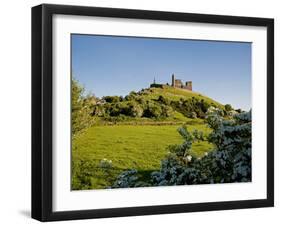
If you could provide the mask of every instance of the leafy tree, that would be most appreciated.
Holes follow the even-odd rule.
[[[76,80],[72,79],[72,109],[71,113],[72,127],[72,134],[74,135],[92,124],[92,119],[90,115],[91,113],[91,108],[88,103],[88,100],[83,97],[83,94],[84,90],[82,86]]]
[[[160,105],[155,103],[151,101],[150,100],[147,104],[146,108],[143,113],[144,118],[145,117],[152,118],[160,118],[162,114],[162,109]]]
[[[108,103],[115,103],[119,102],[121,98],[118,96],[104,96],[103,99]]]
[[[142,107],[138,104],[134,102],[131,102],[129,105],[128,115],[134,117],[141,117],[143,115],[143,111]]]
[[[223,107],[225,107],[225,111],[229,112],[229,111],[233,110],[232,106],[229,104],[227,104]]]
[[[130,101],[131,100],[135,100],[135,99],[137,96],[138,94],[134,91],[132,91],[128,94],[130,95],[125,96],[125,100]]]
[[[105,110],[104,106],[100,105],[96,105],[93,107],[92,116],[97,116],[101,117],[105,116]]]
[[[209,108],[212,105],[202,99],[194,97],[193,97],[189,99],[184,99],[182,98],[178,101],[172,101],[170,105],[171,107],[172,105],[173,109],[181,113],[187,117],[192,118],[200,118],[204,119]]]

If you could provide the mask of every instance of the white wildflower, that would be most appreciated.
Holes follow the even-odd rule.
[[[192,156],[191,155],[187,155],[189,156],[186,156],[186,159],[190,162],[192,160]]]

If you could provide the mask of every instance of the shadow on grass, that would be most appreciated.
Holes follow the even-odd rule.
[[[157,169],[152,169],[154,170],[138,170],[139,180],[144,181],[142,182],[150,183],[151,181],[151,173],[155,171],[157,171]]]

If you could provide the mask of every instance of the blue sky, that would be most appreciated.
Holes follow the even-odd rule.
[[[126,95],[131,91],[138,91],[149,86],[155,77],[157,83],[171,83],[171,75],[174,73],[176,77],[184,81],[191,80],[193,83],[193,90],[208,96],[224,104],[230,103],[233,107],[248,110],[251,108],[251,43],[211,41],[169,39],[121,37],[88,35],[80,35],[72,34],[72,68],[73,76],[85,87],[86,91],[94,94],[99,97],[110,95]]]

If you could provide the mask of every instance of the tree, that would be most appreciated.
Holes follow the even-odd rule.
[[[232,106],[229,104],[227,104],[223,107],[225,107],[225,111],[229,112],[229,111],[233,110]]]
[[[130,102],[132,103],[129,103],[129,116],[136,117],[141,117],[143,115],[143,111],[142,107],[138,104],[134,102]]]
[[[90,125],[91,125],[92,119],[90,115],[91,114],[91,110],[87,100],[83,96],[84,88],[79,84],[77,80],[73,79],[72,80],[72,109],[71,113],[72,127],[72,134],[74,135],[79,132],[81,131]]]
[[[120,101],[120,97],[118,96],[104,96],[103,99],[108,103],[116,103]]]
[[[147,104],[146,108],[143,113],[143,116],[149,118],[157,118],[161,117],[162,113],[162,110],[160,105],[155,103],[151,101],[150,100]]]

